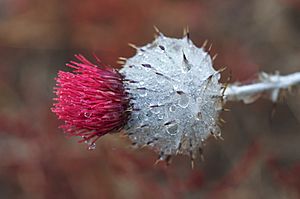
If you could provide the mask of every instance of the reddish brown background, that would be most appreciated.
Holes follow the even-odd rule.
[[[251,105],[236,103],[227,104],[232,111],[223,115],[227,122],[222,126],[224,141],[209,140],[205,149],[205,163],[197,160],[194,170],[191,169],[188,157],[175,157],[172,164],[168,167],[163,164],[153,166],[157,155],[147,149],[137,150],[130,149],[128,140],[117,135],[109,135],[97,142],[97,149],[91,152],[86,150],[86,146],[77,144],[75,139],[66,139],[57,126],[60,124],[50,109],[52,103],[54,79],[58,70],[66,70],[64,63],[72,58],[74,53],[82,53],[90,58],[93,52],[97,54],[105,64],[118,67],[115,63],[118,56],[129,57],[135,52],[127,46],[128,41],[142,46],[153,39],[153,25],[158,26],[167,36],[180,37],[185,26],[189,25],[192,39],[199,47],[206,38],[213,43],[213,52],[219,54],[215,64],[216,68],[228,67],[224,80],[231,70],[234,80],[249,81],[259,71],[271,72],[277,70],[284,74],[300,70],[300,3],[296,0],[255,0],[251,1],[237,0],[218,1],[174,0],[86,0],[82,1],[68,0],[0,0],[0,198],[36,199],[85,198],[91,199],[96,198],[214,198],[300,198],[300,115],[299,92],[291,94],[282,103],[278,104],[273,118],[269,117],[273,106],[269,101],[261,100]]]

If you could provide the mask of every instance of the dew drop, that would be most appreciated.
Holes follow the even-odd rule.
[[[174,83],[176,84],[173,84],[173,88],[175,91],[179,89],[179,88],[178,84]]]
[[[172,135],[176,135],[178,132],[178,124],[177,123],[173,123],[171,124],[167,126],[166,125],[166,130],[168,134]]]
[[[160,112],[160,108],[158,107],[153,107],[152,109],[151,107],[151,112],[155,114],[161,113]]]
[[[157,117],[158,117],[159,120],[162,120],[164,118],[164,114],[160,113],[159,113]]]
[[[84,115],[84,117],[89,118],[91,117],[91,113],[85,112]]]
[[[97,144],[93,143],[88,146],[88,150],[95,150],[96,149],[96,145]]]
[[[161,85],[165,84],[165,80],[166,82],[165,78],[161,77],[158,77],[156,81],[157,81],[158,84],[163,84]]]
[[[142,86],[146,83],[144,81],[140,81],[139,84],[139,86]]]
[[[184,93],[180,95],[180,98],[178,104],[180,107],[185,108],[189,105],[189,96],[186,94]]]
[[[167,156],[163,155],[159,157],[159,160],[163,161],[164,159],[165,161],[166,157]]]
[[[140,89],[139,94],[141,97],[146,97],[147,95],[147,90],[141,90]]]
[[[132,135],[128,137],[130,137],[130,138],[133,142],[137,141],[137,137]]]
[[[170,112],[175,112],[176,108],[176,106],[174,104],[170,106],[169,109]]]

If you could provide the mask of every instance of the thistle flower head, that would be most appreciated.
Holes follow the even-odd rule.
[[[201,153],[204,141],[211,135],[220,138],[219,116],[223,103],[222,85],[219,81],[221,73],[213,68],[211,55],[205,49],[206,42],[201,48],[194,45],[190,39],[188,31],[182,39],[168,38],[158,31],[158,35],[154,41],[142,47],[138,47],[131,44],[137,51],[135,55],[129,59],[121,58],[124,65],[120,71],[109,69],[100,69],[80,55],[76,56],[81,63],[71,62],[67,66],[75,69],[73,73],[59,71],[56,90],[57,98],[53,110],[65,124],[61,126],[67,134],[80,136],[86,140],[92,140],[91,145],[101,136],[110,132],[126,127],[126,133],[135,145],[142,146],[148,145],[159,153],[159,160],[168,160],[171,155],[184,154],[191,156],[192,163],[196,154]]]
[[[57,96],[54,100],[56,101],[52,110],[57,116],[66,123],[61,126],[65,133],[71,136],[79,136],[83,138],[82,141],[87,141],[92,149],[95,145],[95,141],[100,137],[104,135],[121,129],[127,122],[128,118],[127,109],[129,105],[128,99],[122,83],[124,77],[115,70],[108,68],[101,68],[87,60],[86,58],[81,55],[74,56],[80,61],[78,62],[72,61],[66,65],[75,70],[72,72],[68,72],[60,71],[58,74],[55,92]]]

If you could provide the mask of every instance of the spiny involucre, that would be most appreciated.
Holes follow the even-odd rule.
[[[136,144],[140,146],[149,145],[159,152],[161,159],[165,159],[174,154],[185,154],[190,155],[192,159],[201,149],[203,142],[211,135],[220,136],[220,131],[218,125],[219,112],[222,108],[222,93],[221,84],[218,82],[220,78],[220,73],[213,68],[211,56],[201,48],[196,47],[192,42],[187,35],[181,39],[169,38],[160,33],[157,38],[151,43],[145,46],[138,48],[136,55],[128,59],[120,73],[126,76],[125,87],[129,94],[133,105],[131,116],[127,124],[127,132],[131,140]]]
[[[140,146],[147,145],[159,153],[159,160],[168,160],[171,155],[180,154],[190,155],[192,161],[198,152],[202,152],[202,146],[205,140],[210,136],[220,137],[219,116],[223,103],[222,98],[223,88],[219,82],[220,72],[215,70],[212,65],[212,57],[202,48],[196,47],[190,39],[188,32],[182,39],[168,38],[158,31],[158,35],[153,42],[142,47],[131,46],[137,50],[136,55],[128,59],[123,59],[125,65],[120,71],[101,69],[81,56],[77,56],[82,63],[72,62],[68,65],[76,69],[74,73],[60,72],[57,79],[56,100],[53,110],[65,123],[62,127],[67,134],[81,136],[86,140],[99,137],[107,133],[124,128],[126,133],[135,145]]]

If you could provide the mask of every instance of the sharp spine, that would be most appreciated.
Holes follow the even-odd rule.
[[[123,61],[119,60],[115,63],[123,65],[126,63]]]
[[[162,36],[163,35],[157,27],[157,26],[154,25],[153,27],[155,31],[158,36]]]
[[[122,61],[127,61],[127,58],[123,57],[119,57],[118,59]]]
[[[205,40],[202,45],[201,48],[205,49],[206,46],[208,42],[208,40]]]
[[[137,50],[139,50],[139,48],[135,45],[136,44],[128,43],[128,47],[129,46],[134,49]]]
[[[216,54],[212,57],[212,61],[215,61],[216,57],[217,59],[218,54]]]
[[[212,45],[214,44],[211,43],[207,51],[209,53],[210,53],[212,49]]]

